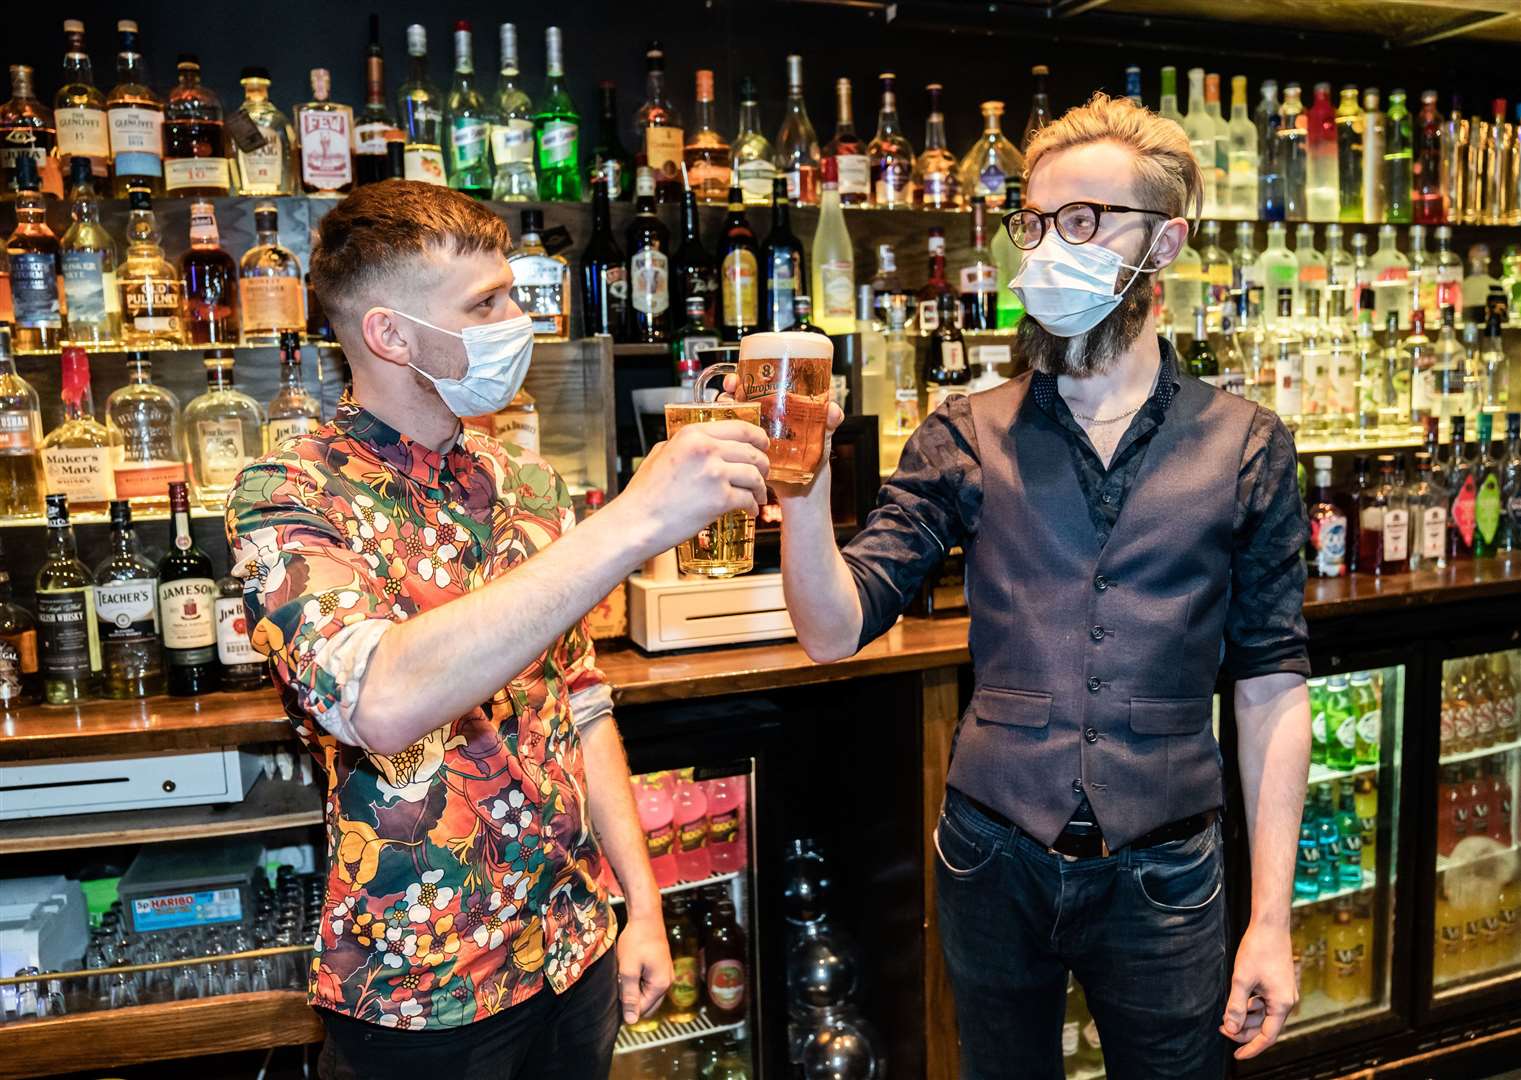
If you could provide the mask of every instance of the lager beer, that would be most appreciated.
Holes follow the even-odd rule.
[[[740,340],[740,357],[737,367],[739,400],[760,404],[760,424],[769,437],[770,482],[807,485],[822,465],[826,417],[831,391],[833,343],[823,334],[793,331],[749,334]]]
[[[753,567],[755,518],[740,509],[725,514],[677,547],[677,561],[680,572],[718,578],[727,578],[750,571]],[[761,409],[757,403],[724,401],[704,402],[669,402],[665,406],[667,436],[672,437],[686,424],[723,420],[740,420],[759,425],[761,421]]]

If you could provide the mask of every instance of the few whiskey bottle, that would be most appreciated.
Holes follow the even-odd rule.
[[[841,204],[845,206],[863,206],[869,204],[871,197],[871,169],[866,144],[855,131],[853,123],[852,88],[849,78],[838,78],[836,84],[837,122],[834,134],[821,153],[824,160],[833,160]]]
[[[11,331],[9,325],[0,322],[0,520],[28,520],[42,516],[44,483],[38,450],[42,440],[41,422],[38,396],[34,388],[16,372],[11,342]]]
[[[39,191],[60,199],[63,191],[59,160],[53,155],[57,137],[52,113],[33,93],[33,69],[26,65],[11,65],[12,98],[0,105],[0,161],[0,191],[7,195],[19,191],[17,166],[24,157],[33,161],[40,181]]]
[[[213,204],[208,200],[196,200],[191,206],[189,231],[190,247],[180,259],[179,268],[182,281],[181,319],[187,341],[191,344],[235,346],[239,337],[238,276],[236,262],[220,247],[218,229]]]
[[[740,112],[738,130],[732,144],[732,160],[746,204],[753,205],[768,205],[772,181],[777,173],[771,142],[762,131],[758,94],[754,79],[747,75],[741,79],[739,89]]]
[[[443,95],[428,76],[427,41],[425,28],[418,23],[407,27],[406,37],[409,60],[409,77],[398,89],[400,127],[405,135],[404,155],[405,179],[441,185],[446,185],[446,174],[443,156]]]
[[[168,693],[173,696],[192,696],[217,689],[215,606],[217,592],[211,560],[194,542],[190,525],[189,495],[184,482],[170,484],[169,495],[172,518],[172,547],[158,564],[158,610],[163,639]]]
[[[636,181],[636,216],[627,228],[626,241],[629,257],[629,340],[643,343],[661,343],[669,340],[671,328],[670,301],[670,233],[655,213],[658,183],[650,168],[640,167]]]
[[[581,183],[579,160],[579,116],[566,86],[563,68],[562,37],[559,27],[546,28],[546,83],[535,118],[535,151],[539,199],[547,201],[580,201]]]
[[[178,61],[178,83],[168,96],[164,111],[164,176],[166,193],[183,196],[226,196],[231,188],[221,102],[217,94],[201,83],[199,60],[192,54],[181,54]]]
[[[31,156],[17,158],[14,176],[18,190],[15,201],[16,227],[6,242],[6,254],[9,262],[10,288],[15,320],[14,347],[19,350],[49,350],[56,348],[62,336],[63,323],[60,282],[59,241],[47,224],[44,198],[40,190],[37,165]]]
[[[66,45],[61,86],[54,98],[54,115],[57,132],[57,155],[60,162],[81,156],[89,160],[93,176],[109,186],[109,170],[111,155],[105,97],[94,84],[91,62],[84,43],[84,25],[80,20],[68,19],[63,24]]]
[[[281,335],[280,354],[280,387],[267,407],[263,445],[271,451],[288,439],[314,431],[321,425],[321,412],[319,400],[306,389],[302,375],[301,343],[298,335],[287,331]]]
[[[389,143],[395,141],[401,144],[404,157],[405,136],[390,113],[385,99],[383,51],[380,41],[379,16],[371,13],[369,42],[366,52],[366,99],[355,124],[354,156],[355,184],[360,185],[377,182],[389,178]]]
[[[713,70],[703,69],[696,72],[696,112],[693,131],[689,135],[683,151],[688,189],[702,202],[716,204],[726,200],[731,173],[731,152],[729,144],[717,130],[714,100]]]
[[[116,84],[107,97],[107,116],[114,177],[113,195],[118,198],[127,197],[134,187],[143,186],[151,195],[163,194],[163,138],[164,104],[151,88],[144,56],[139,52],[138,29],[136,21],[123,19],[117,22],[119,45]]]
[[[264,659],[253,647],[249,638],[243,583],[236,577],[229,575],[218,581],[215,608],[217,655],[220,667],[220,689],[227,692],[259,689],[267,682],[267,666]]]
[[[867,148],[871,178],[871,205],[886,209],[909,208],[914,202],[913,182],[915,158],[912,145],[902,132],[898,117],[894,73],[885,73],[880,76],[882,98],[876,133]]]
[[[600,176],[613,200],[628,201],[631,197],[635,172],[633,158],[623,146],[618,133],[619,121],[616,98],[616,83],[605,80],[598,84],[600,107],[597,140],[587,172],[587,185],[593,184]]]
[[[62,422],[49,433],[41,444],[41,457],[48,494],[65,494],[75,514],[103,514],[114,497],[111,460],[111,442],[109,432],[94,416],[88,358],[83,348],[67,347],[61,355]]]
[[[134,188],[130,195],[126,253],[117,271],[123,313],[122,340],[130,347],[157,347],[179,345],[182,341],[181,305],[182,287],[179,272],[165,258],[149,192],[144,188]]]
[[[937,83],[926,87],[929,102],[924,149],[915,162],[913,185],[915,205],[923,208],[958,209],[962,203],[958,164],[947,145],[941,101],[943,87]]]
[[[244,67],[239,80],[245,96],[239,111],[253,126],[263,141],[261,146],[249,149],[234,140],[233,183],[240,196],[271,196],[292,194],[295,189],[295,156],[296,136],[290,121],[269,98],[270,74],[264,67]]]
[[[300,170],[303,190],[310,195],[344,195],[354,188],[354,175],[352,153],[354,124],[351,106],[329,100],[331,81],[328,69],[316,68],[310,72],[313,100],[296,107],[295,118],[299,148]]]
[[[537,180],[534,169],[533,106],[529,95],[518,85],[519,67],[516,25],[502,22],[499,29],[501,62],[497,89],[492,103],[493,111],[490,121],[491,156],[494,170],[491,193],[492,199],[502,201],[527,201],[537,198]]]
[[[158,571],[140,552],[132,521],[130,502],[118,500],[110,502],[110,554],[96,567],[94,593],[102,662],[102,690],[106,697],[116,699],[142,698],[162,691],[164,674],[158,619]]]
[[[101,662],[92,577],[77,555],[75,536],[69,520],[66,495],[48,495],[46,500],[47,546],[44,561],[36,576],[36,605],[45,700],[50,704],[70,704],[90,697]]]
[[[184,416],[184,454],[190,466],[190,482],[197,502],[205,510],[220,513],[241,469],[263,453],[264,414],[261,405],[235,387],[232,351],[221,349],[206,352],[203,359],[207,380],[207,390],[187,404]]]
[[[117,499],[129,500],[135,512],[163,511],[167,506],[168,484],[186,479],[181,446],[181,418],[179,402],[172,392],[153,383],[151,362],[147,353],[133,352],[126,359],[127,383],[110,393],[105,406],[106,426],[112,453],[113,483]]]
[[[70,225],[61,242],[60,267],[63,283],[65,318],[65,339],[73,343],[103,345],[118,342],[120,334],[120,301],[115,275],[118,258],[115,242],[100,221],[100,204],[95,192],[94,180],[89,157],[77,156],[71,160]]]
[[[239,288],[242,312],[242,334],[246,345],[277,345],[280,331],[293,330],[299,332],[305,328],[301,267],[297,256],[279,243],[278,212],[273,203],[263,202],[255,207],[256,244],[241,257],[239,269]]]
[[[543,227],[542,210],[522,210],[519,246],[508,259],[514,278],[512,297],[524,314],[531,316],[536,341],[566,341],[569,335],[570,272],[568,262],[562,255],[548,255],[540,239]]]
[[[646,97],[635,115],[634,124],[645,164],[654,176],[656,202],[662,204],[679,202],[682,186],[680,181],[684,146],[683,127],[681,118],[673,103],[665,97],[664,52],[659,41],[651,41],[646,50]]]
[[[32,614],[12,599],[12,582],[4,558],[3,547],[0,547],[0,710],[7,711],[38,701],[41,695],[36,624]]]
[[[475,84],[473,57],[473,37],[470,22],[461,19],[454,25],[454,42],[455,62],[453,78],[446,98],[445,125],[448,148],[448,182],[450,187],[480,199],[489,197],[492,187],[488,115],[485,101]]]

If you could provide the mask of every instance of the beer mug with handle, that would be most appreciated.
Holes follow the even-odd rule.
[[[698,397],[712,376],[735,373],[738,381],[737,401],[759,405],[761,425],[769,437],[770,482],[801,485],[810,484],[822,464],[827,414],[831,393],[833,343],[825,334],[786,331],[753,333],[741,338],[739,363],[718,363],[705,369],[698,383]]]
[[[740,509],[726,513],[676,548],[680,573],[725,579],[753,569],[755,518]],[[667,437],[672,437],[687,424],[724,420],[738,420],[761,425],[761,409],[757,403],[731,400],[704,401],[705,391],[712,377],[734,369],[734,364],[720,364],[709,367],[696,382],[693,402],[667,402],[665,409]]]

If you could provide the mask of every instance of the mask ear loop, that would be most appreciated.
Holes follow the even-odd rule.
[[[1156,242],[1160,239],[1161,229],[1158,229],[1146,251],[1140,259],[1139,264],[1134,266],[1124,263],[1120,264],[1123,269],[1129,269],[1133,271],[1132,276],[1121,291],[1116,294],[1117,299],[1123,298],[1133,284],[1143,272],[1152,272],[1159,271],[1162,267],[1153,267],[1148,269],[1145,264],[1155,248]]]

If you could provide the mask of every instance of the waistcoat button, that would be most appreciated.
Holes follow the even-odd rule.
[[[1085,730],[1084,735],[1087,742],[1091,744],[1096,743],[1098,736],[1097,732],[1094,728],[1090,727]]]
[[[1103,681],[1097,676],[1089,676],[1086,682],[1087,688],[1092,692],[1099,692]]]
[[[1072,783],[1072,788],[1075,793],[1081,793],[1083,789],[1083,783],[1081,779],[1074,779]]]
[[[1095,641],[1101,641],[1105,635],[1105,628],[1100,625],[1094,625],[1090,630],[1090,636]]]
[[[1106,590],[1110,587],[1110,582],[1102,575],[1098,575],[1094,580],[1094,586],[1097,591],[1102,592]]]

